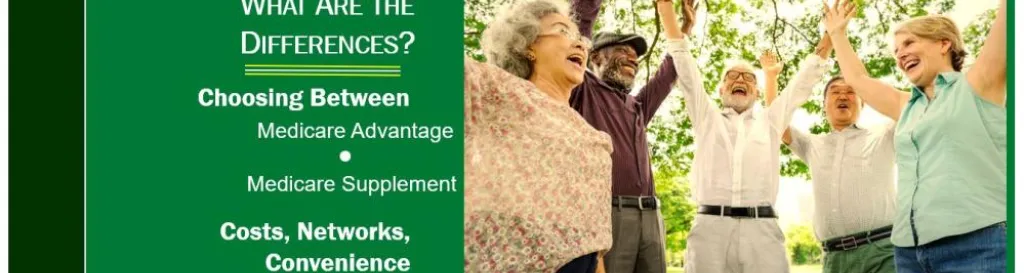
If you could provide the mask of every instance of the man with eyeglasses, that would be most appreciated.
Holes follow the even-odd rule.
[[[647,142],[646,127],[671,90],[676,77],[672,59],[666,56],[656,72],[638,91],[635,96],[631,94],[638,71],[638,58],[648,52],[648,46],[643,38],[635,34],[620,34],[609,32],[600,32],[593,36],[593,47],[584,82],[575,88],[570,98],[570,105],[595,128],[609,134],[613,142],[612,201],[613,246],[604,260],[608,273],[666,273],[664,230],[658,202],[656,198]],[[573,0],[572,5],[581,35],[590,39],[593,26],[601,6],[601,0]]]
[[[684,28],[683,39],[670,40],[667,46],[671,55],[677,59],[676,68],[680,78],[678,82],[686,105],[686,111],[692,121],[696,148],[691,177],[693,197],[700,206],[688,236],[685,257],[685,271],[702,273],[715,272],[789,272],[783,234],[778,225],[776,213],[773,208],[779,188],[780,144],[783,132],[787,129],[794,111],[809,98],[813,86],[820,82],[826,71],[831,45],[827,36],[819,42],[814,54],[807,57],[790,83],[772,104],[764,108],[755,102],[760,93],[753,67],[746,63],[727,65],[718,88],[724,110],[720,109],[704,89],[697,63],[690,51],[689,29]]]

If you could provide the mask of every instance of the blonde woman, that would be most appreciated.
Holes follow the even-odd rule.
[[[846,36],[846,25],[857,10],[852,2],[837,3],[831,8],[825,4],[825,19],[845,81],[873,108],[897,121],[895,138],[896,160],[898,171],[897,208],[891,240],[896,247],[895,259],[898,272],[1005,272],[1006,246],[1006,108],[1006,4],[1004,0],[977,60],[968,72],[961,71],[966,55],[962,38],[956,25],[947,17],[934,15],[913,18],[897,26],[894,37],[895,58],[899,69],[913,84],[911,92],[903,92],[869,76]]]
[[[612,243],[611,220],[611,145],[609,136],[591,127],[568,103],[572,89],[583,82],[589,44],[569,17],[567,3],[555,0],[516,1],[489,24],[482,37],[482,47],[490,64],[465,60],[465,167],[464,244],[466,272],[526,272],[594,273],[602,268],[598,253],[609,249]]]

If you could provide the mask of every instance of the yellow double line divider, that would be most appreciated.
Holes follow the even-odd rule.
[[[275,73],[253,72],[247,72],[244,76],[267,76],[290,77],[400,77],[400,74],[380,74],[358,73]]]
[[[245,76],[297,77],[372,77],[376,78],[383,77],[401,77],[401,66],[395,65],[337,65],[315,64],[245,64]]]
[[[245,68],[356,68],[379,69],[400,69],[402,66],[394,65],[332,65],[310,64],[245,64]]]

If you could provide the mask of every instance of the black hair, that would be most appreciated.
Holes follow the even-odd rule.
[[[826,83],[823,93],[823,103],[827,97],[827,96],[829,88],[831,87],[833,83],[840,80],[844,80],[843,76],[839,75],[832,78]]]

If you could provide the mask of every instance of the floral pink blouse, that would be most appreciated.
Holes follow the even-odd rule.
[[[593,128],[565,102],[558,102],[545,95],[531,83],[490,64],[483,64],[467,58],[465,62],[465,179],[464,234],[465,272],[553,272],[573,259],[587,254],[609,249],[612,243],[611,214],[611,146],[609,136]]]

